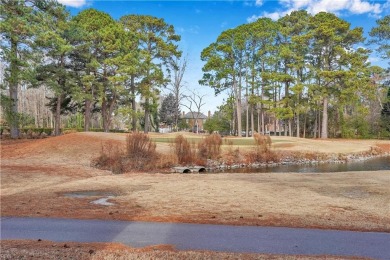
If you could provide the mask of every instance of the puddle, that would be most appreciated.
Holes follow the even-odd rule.
[[[107,197],[98,199],[90,202],[90,203],[95,204],[107,206],[116,205],[113,203],[107,201],[115,196],[109,196]]]
[[[114,197],[117,195],[112,192],[98,191],[76,191],[74,192],[65,193],[62,195],[66,197],[77,198],[83,198],[96,196],[105,197],[109,196]]]
[[[108,200],[113,198],[117,196],[116,194],[112,192],[100,191],[76,191],[74,192],[64,193],[63,196],[73,198],[83,198],[98,197],[102,197],[100,198],[92,201],[89,203],[100,205],[108,206],[115,205],[114,203],[108,202]]]

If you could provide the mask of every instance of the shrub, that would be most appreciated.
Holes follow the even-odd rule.
[[[174,143],[174,152],[177,158],[178,163],[181,164],[192,164],[194,160],[193,159],[193,153],[191,148],[191,144],[181,135],[179,135],[175,138]]]
[[[270,150],[272,142],[270,136],[266,135],[262,135],[258,133],[256,133],[252,136],[254,137],[255,145],[256,148],[255,148],[257,152],[267,152]]]
[[[200,158],[205,159],[203,158],[210,159],[214,159],[214,160],[219,158],[221,153],[222,137],[218,134],[212,134],[203,139],[198,145],[198,154]]]
[[[138,132],[135,132],[128,134],[126,138],[126,153],[127,157],[137,159],[152,157],[154,157],[157,155],[156,150],[156,145],[155,143],[151,141],[147,134],[142,133]]]
[[[241,163],[242,157],[241,159],[241,154],[239,148],[239,147],[234,148],[233,145],[233,141],[226,139],[225,141],[225,145],[227,145],[227,148],[225,152],[223,157],[225,160],[226,165],[230,165],[229,166],[236,164]]]
[[[102,169],[110,170],[114,173],[121,173],[125,171],[140,171],[153,170],[170,166],[173,165],[169,157],[161,157],[156,151],[156,144],[152,142],[147,134],[136,132],[134,133],[128,133],[126,140],[126,145],[125,149],[121,149],[111,141],[102,146],[102,149],[100,155],[92,161],[92,165]]]
[[[255,145],[254,151],[250,152],[246,154],[246,160],[248,163],[257,162],[276,162],[280,160],[279,156],[275,153],[271,151],[271,146],[272,142],[270,137],[268,136],[255,133],[253,137],[254,137]]]
[[[109,170],[113,172],[115,174],[119,174],[123,172],[124,171],[123,158],[124,154],[122,150],[116,145],[111,141],[105,142],[107,143],[102,144],[100,153],[98,157],[94,159],[93,158],[91,165],[100,169]]]

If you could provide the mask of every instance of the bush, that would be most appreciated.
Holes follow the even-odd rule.
[[[203,158],[210,159],[214,159],[214,160],[219,158],[221,153],[222,137],[218,134],[212,134],[203,139],[198,145],[198,154],[200,158],[205,159]]]
[[[253,137],[254,137],[255,145],[254,151],[250,152],[246,155],[246,159],[248,163],[257,162],[263,162],[261,163],[270,162],[276,162],[280,160],[279,156],[275,153],[271,151],[271,146],[272,142],[270,137],[266,135],[262,135],[257,133],[255,133]]]
[[[123,159],[124,155],[123,150],[119,149],[117,145],[113,145],[115,144],[111,141],[109,141],[104,144],[102,144],[101,150],[99,155],[97,158],[93,159],[91,165],[100,169],[108,170],[112,171],[115,174],[119,174],[123,172],[124,170]]]
[[[224,154],[224,160],[225,164],[230,166],[236,164],[241,163],[242,157],[240,151],[238,147],[234,148],[233,145],[233,141],[226,139],[225,141],[225,145],[227,145],[227,148]]]
[[[255,148],[257,152],[264,153],[262,152],[267,152],[270,150],[272,142],[270,136],[266,135],[262,135],[258,133],[254,133],[253,137],[254,137],[255,144]]]
[[[92,161],[92,165],[102,169],[110,170],[114,173],[121,173],[125,171],[147,171],[173,166],[169,156],[161,156],[156,151],[156,144],[150,140],[147,134],[136,132],[134,133],[128,133],[126,140],[126,145],[125,149],[121,149],[111,141],[102,146],[102,149],[100,155]]]
[[[194,160],[193,161],[194,158],[190,143],[181,135],[179,135],[175,138],[174,143],[174,152],[177,158],[178,163],[182,165],[185,164],[192,164]]]
[[[153,157],[157,155],[156,150],[156,145],[155,143],[151,141],[147,134],[142,133],[138,132],[134,132],[127,135],[126,140],[126,155],[130,158],[139,159],[144,158]]]

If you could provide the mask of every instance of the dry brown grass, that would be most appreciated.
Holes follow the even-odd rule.
[[[309,227],[390,232],[390,214],[388,204],[390,200],[390,187],[389,171],[312,174],[283,174],[279,173],[249,174],[210,174],[196,175],[139,173],[115,175],[105,170],[90,167],[91,158],[98,156],[101,151],[101,143],[107,141],[125,147],[127,135],[98,133],[77,133],[47,139],[6,141],[1,143],[1,216],[62,217],[89,219],[110,219],[179,222],[302,227]],[[116,204],[112,206],[102,206],[89,203],[96,198],[65,198],[64,193],[93,190],[116,192],[117,196],[109,200]],[[337,141],[331,140],[326,148],[328,151],[333,144],[333,152],[347,143],[348,149],[354,152],[361,152],[363,147],[371,147],[377,144],[389,145],[390,142],[372,140],[361,143],[352,141]],[[286,142],[294,142],[295,151],[289,146],[289,152],[305,151],[302,147],[318,145],[320,149],[324,141],[285,138]],[[231,148],[233,158],[236,148],[241,155],[241,147],[224,144],[224,154]],[[162,147],[159,143],[156,150],[161,152],[170,150],[169,144]],[[165,160],[160,158],[154,163],[158,164]],[[280,144],[283,138],[279,138],[275,144]]]

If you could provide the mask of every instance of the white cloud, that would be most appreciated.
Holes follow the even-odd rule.
[[[58,2],[67,6],[76,7],[81,7],[85,5],[86,5],[86,0],[58,0]]]
[[[284,16],[284,12],[274,12],[270,13],[266,12],[263,12],[262,17],[266,17],[271,19],[273,20],[277,20],[282,17]]]
[[[347,11],[354,14],[359,14],[368,13],[377,14],[381,12],[381,5],[377,3],[374,4],[364,0],[306,0],[279,0],[279,3],[283,6],[294,10],[305,9],[310,13],[315,14],[322,11],[335,13],[343,11]]]
[[[256,0],[255,3],[256,6],[262,6],[263,4],[263,0]]]
[[[376,63],[380,61],[381,61],[381,59],[377,57],[371,56],[368,58],[368,62],[372,63]]]
[[[364,13],[370,12],[371,13],[377,14],[381,13],[381,5],[377,3],[375,4],[371,4],[367,2],[363,2],[360,0],[354,0],[349,10],[353,13],[359,14]]]
[[[258,15],[252,15],[252,16],[247,18],[247,22],[250,23],[254,22],[261,17],[263,17],[261,15],[257,16]]]
[[[246,20],[251,23],[261,17],[268,17],[274,20],[276,20],[296,10],[306,10],[313,15],[323,11],[338,14],[341,12],[345,12],[353,14],[364,14],[366,13],[370,16],[378,17],[384,10],[390,7],[390,0],[387,0],[384,4],[376,3],[372,3],[367,0],[278,0],[278,1],[282,9],[275,12],[263,12],[262,15],[253,15]],[[263,0],[259,1],[263,3]]]

